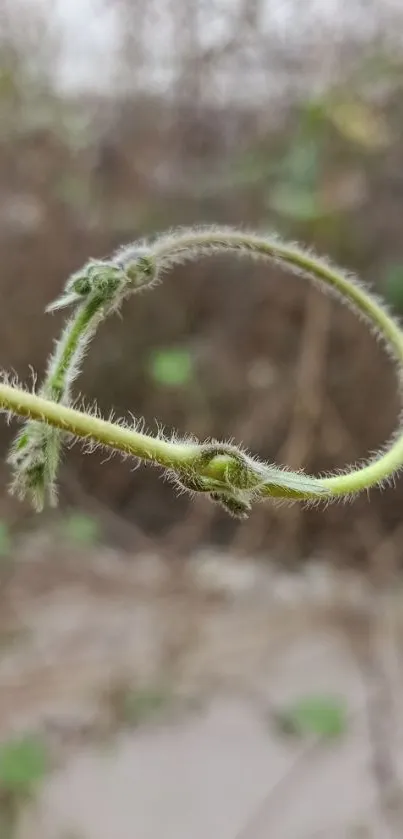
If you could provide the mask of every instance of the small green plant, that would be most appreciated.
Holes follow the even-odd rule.
[[[7,741],[0,746],[0,835],[6,839],[12,839],[16,833],[19,817],[24,806],[34,798],[47,770],[47,759],[45,747],[42,741],[32,736],[27,735],[18,739]]]
[[[155,436],[144,433],[141,423],[100,419],[95,408],[78,406],[73,394],[73,385],[80,371],[83,358],[101,322],[109,315],[119,310],[126,297],[158,283],[173,266],[217,254],[225,253],[278,264],[332,292],[367,322],[395,360],[400,386],[403,372],[403,334],[397,322],[383,303],[353,277],[300,247],[282,242],[279,238],[225,228],[207,227],[177,230],[150,241],[121,248],[109,261],[90,261],[69,279],[60,297],[49,307],[49,311],[70,307],[73,311],[50,358],[46,376],[38,390],[28,391],[4,374],[0,386],[0,407],[9,418],[16,414],[27,419],[14,443],[8,459],[13,473],[11,491],[22,498],[28,498],[38,511],[48,502],[55,505],[57,498],[57,474],[63,445],[81,439],[89,453],[99,446],[159,465],[165,469],[166,476],[182,491],[205,494],[211,501],[221,504],[229,514],[242,518],[247,516],[253,504],[266,498],[317,503],[352,498],[356,493],[390,482],[403,466],[403,429],[399,429],[387,447],[358,468],[353,467],[341,473],[316,477],[260,461],[235,444],[217,441],[200,442],[193,438],[167,437],[161,432]],[[163,375],[184,374],[183,358],[171,361],[163,366]]]
[[[65,518],[62,524],[63,534],[68,541],[84,547],[89,546],[93,546],[98,540],[100,533],[98,522],[94,518],[87,514],[78,512],[73,512]]]
[[[276,712],[274,721],[278,729],[286,734],[302,737],[313,735],[325,739],[341,737],[346,731],[348,726],[345,704],[335,697],[315,695],[302,698],[289,707]]]
[[[148,366],[149,372],[156,383],[165,387],[182,387],[188,384],[192,377],[193,371],[192,359],[190,353],[185,349],[174,348],[162,350],[154,351],[151,355]]]

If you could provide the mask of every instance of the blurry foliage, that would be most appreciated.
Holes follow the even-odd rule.
[[[389,265],[385,273],[383,291],[388,301],[400,312],[403,310],[403,262]]]
[[[155,684],[142,687],[135,687],[125,684],[117,684],[107,693],[106,700],[115,725],[122,726],[135,727],[145,723],[159,715],[173,703],[173,694],[168,686]]]
[[[18,739],[10,740],[0,745],[0,834],[3,839],[12,839],[16,834],[20,815],[22,810],[35,796],[48,770],[48,761],[45,747],[43,741],[33,736],[27,735]]]
[[[123,697],[122,708],[122,718],[126,724],[133,726],[138,725],[164,710],[171,700],[171,697],[167,690],[155,688],[149,688],[147,689],[130,691]]]
[[[91,185],[88,179],[84,179],[80,177],[70,174],[62,175],[55,187],[54,194],[69,206],[77,210],[84,210],[91,213],[92,196],[91,191]]]
[[[321,146],[322,124],[317,118],[316,110],[306,105],[300,112],[297,131],[293,133],[291,142],[280,163],[279,169],[280,176],[269,191],[268,199],[270,207],[277,213],[298,221],[314,221],[322,216],[324,211],[318,189],[322,161],[321,157]]]
[[[70,514],[63,519],[62,524],[62,531],[64,536],[67,541],[78,546],[86,547],[90,547],[96,544],[100,537],[100,526],[96,519],[89,515],[78,511]]]
[[[339,737],[347,731],[347,714],[345,704],[336,698],[323,696],[309,696],[300,699],[292,706],[275,712],[274,719],[277,729],[285,734],[300,737],[315,736],[326,739]]]
[[[4,521],[0,520],[0,559],[9,556],[12,546],[12,541],[8,524]]]
[[[26,798],[31,796],[46,773],[47,767],[46,751],[43,743],[35,737],[26,736],[20,739],[7,742],[0,746],[0,779],[2,790]]]
[[[270,207],[280,215],[288,217],[297,221],[314,221],[323,215],[323,208],[317,195],[312,191],[302,186],[294,186],[291,184],[280,184],[273,191],[270,197]]]
[[[388,124],[386,116],[364,101],[344,99],[340,101],[330,102],[326,109],[327,116],[344,138],[348,141],[358,145],[364,152],[379,151],[390,145],[393,139]]]
[[[148,368],[149,373],[156,383],[165,387],[178,387],[187,385],[193,376],[193,365],[190,353],[187,349],[177,348],[168,348],[153,351],[149,359]]]

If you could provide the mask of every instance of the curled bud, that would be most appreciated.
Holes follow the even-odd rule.
[[[120,267],[131,282],[133,290],[154,284],[158,277],[158,268],[156,259],[149,247],[141,245],[130,245],[119,250],[113,258],[114,263]]]

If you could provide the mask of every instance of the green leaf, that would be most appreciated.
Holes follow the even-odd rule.
[[[193,373],[193,365],[190,353],[187,349],[176,348],[155,351],[150,357],[148,367],[149,373],[156,382],[166,387],[174,387],[186,385],[191,380]]]
[[[18,793],[22,796],[29,796],[33,790],[34,786],[41,781],[47,771],[47,759],[44,745],[40,740],[30,736],[25,736],[20,739],[4,743],[0,748],[0,787],[12,793]]]
[[[347,715],[344,703],[332,697],[320,696],[309,696],[299,700],[295,705],[276,713],[276,721],[278,728],[287,733],[301,737],[309,735],[315,735],[322,738],[338,738],[347,730]]]
[[[70,541],[83,546],[89,546],[93,545],[98,541],[100,533],[98,522],[92,517],[84,513],[74,512],[67,517],[63,523],[63,528],[66,538]]]

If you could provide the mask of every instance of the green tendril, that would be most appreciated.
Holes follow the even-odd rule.
[[[254,503],[267,498],[327,503],[341,497],[348,498],[373,486],[381,486],[398,473],[403,464],[403,432],[400,428],[385,450],[368,460],[362,467],[319,478],[260,461],[237,446],[222,442],[200,443],[147,435],[134,426],[110,422],[72,407],[72,386],[80,372],[82,360],[100,322],[118,309],[129,294],[153,285],[175,265],[226,252],[279,264],[336,295],[370,325],[376,336],[382,339],[396,363],[400,388],[403,377],[403,334],[397,322],[382,302],[354,278],[300,247],[284,243],[280,239],[226,228],[181,229],[156,238],[152,243],[137,243],[122,248],[108,261],[91,260],[68,280],[60,297],[47,308],[51,311],[71,306],[75,311],[65,327],[49,361],[46,376],[37,393],[31,393],[3,381],[0,385],[0,408],[8,414],[28,418],[12,447],[8,460],[13,472],[11,491],[28,500],[39,510],[46,502],[56,504],[57,494],[56,482],[63,440],[76,438],[106,447],[164,467],[168,478],[182,491],[205,494],[212,501],[221,505],[231,515],[242,518],[248,515]]]

